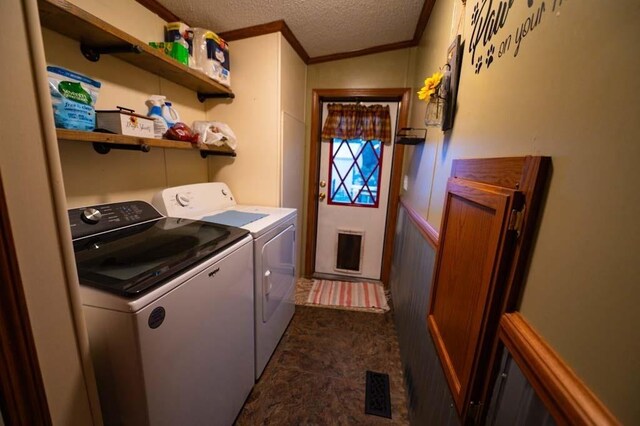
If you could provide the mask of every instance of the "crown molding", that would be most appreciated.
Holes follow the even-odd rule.
[[[418,20],[412,41],[416,47],[419,43],[425,30],[433,9],[436,0],[425,0]]]
[[[421,39],[434,7],[435,0],[425,0],[412,39],[349,52],[344,52],[314,57],[310,57],[284,20],[280,20],[244,28],[218,33],[220,37],[226,41],[233,41],[277,32],[281,33],[304,62],[308,65],[350,58],[388,51],[395,50],[417,46]],[[156,0],[134,0],[168,22],[180,21],[187,23]]]
[[[219,36],[226,41],[233,41],[272,33],[276,32],[280,32],[304,62],[308,64],[310,59],[309,55],[302,46],[284,20],[279,20],[250,27],[218,33]]]

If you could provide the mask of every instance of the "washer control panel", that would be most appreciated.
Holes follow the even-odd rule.
[[[175,197],[179,205],[183,207],[187,207],[190,204],[191,200],[191,194],[189,193],[177,193]]]
[[[132,225],[154,219],[162,218],[163,216],[148,203],[141,201],[132,201],[128,202],[114,203],[77,208],[68,210],[68,214],[72,236],[73,239],[80,238],[130,225]]]
[[[99,222],[102,216],[102,213],[98,210],[94,208],[85,208],[81,215],[81,218],[85,223],[90,224],[95,224]]]

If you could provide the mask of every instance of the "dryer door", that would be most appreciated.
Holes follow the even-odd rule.
[[[295,282],[295,226],[291,225],[263,245],[262,250],[262,321],[266,323],[282,302],[291,297],[291,292]]]

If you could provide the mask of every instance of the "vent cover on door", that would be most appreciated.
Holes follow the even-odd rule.
[[[363,242],[364,232],[358,231],[339,230],[337,237],[336,264],[336,271],[356,273],[361,272],[362,256]]]

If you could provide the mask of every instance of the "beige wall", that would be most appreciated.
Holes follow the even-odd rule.
[[[304,203],[304,192],[305,124],[306,84],[307,66],[282,35],[280,36],[281,74],[281,138],[282,142],[280,150],[281,166],[280,175],[280,205],[284,207],[296,208],[298,212],[297,220],[296,255],[297,263],[296,267],[297,275],[301,275],[302,255],[302,238]]]
[[[279,34],[281,65],[280,64],[282,85],[281,90],[281,106],[282,110],[290,115],[298,121],[304,123],[305,121],[305,114],[306,98],[304,94],[306,88],[307,66],[283,36]]]
[[[148,153],[114,150],[106,155],[97,154],[90,145],[77,142],[61,142],[60,153],[69,208],[92,204],[135,199],[150,201],[155,192],[168,186],[203,182],[207,181],[207,162],[201,159],[195,150],[175,150],[154,148]],[[114,109],[119,106],[135,109],[138,113],[146,114],[147,108],[145,102],[150,94],[164,95],[173,102],[183,121],[188,124],[205,118],[204,105],[197,100],[194,92],[108,55],[103,55],[97,63],[86,61],[79,51],[79,44],[75,41],[45,29],[43,33],[47,62],[65,67],[88,75],[100,81],[102,85],[96,106],[97,109]],[[96,0],[77,0],[73,3],[113,25],[145,41],[162,40],[165,21],[132,0],[119,0],[107,3]]]
[[[231,77],[233,90],[236,97],[233,101],[207,101],[207,120],[226,122],[238,137],[237,158],[217,157],[210,157],[210,181],[223,181],[229,185],[239,203],[272,206],[279,205],[280,190],[279,173],[280,101],[281,91],[279,69],[279,32],[257,37],[230,42],[229,47],[232,57]]]
[[[210,159],[209,180],[225,182],[229,185],[239,203],[246,204],[289,207],[298,209],[298,229],[301,230],[303,206],[302,177],[304,168],[305,90],[307,66],[280,33],[275,33],[231,42],[233,88],[236,98],[232,101],[208,101],[207,119],[229,123],[238,138],[237,158],[233,159],[223,157]],[[300,263],[301,238],[297,236],[297,258]]]
[[[230,42],[230,49],[233,58],[232,73],[233,88],[236,98],[232,101],[208,101],[207,119],[226,122],[231,126],[238,139],[237,158],[214,158],[210,159],[210,180],[227,182],[240,203],[273,206],[301,207],[301,195],[296,188],[296,183],[287,178],[292,174],[298,176],[302,175],[304,142],[298,135],[304,128],[306,66],[280,33],[273,33],[256,37]],[[284,150],[286,145],[293,149]]]
[[[635,53],[640,39],[640,7],[635,0],[608,2],[592,0],[577,2],[563,2],[557,13],[552,12],[553,1],[545,1],[546,11],[540,24],[524,38],[517,58],[513,49],[477,75],[465,50],[458,99],[459,107],[453,130],[447,134],[431,129],[424,145],[408,150],[404,165],[411,185],[405,195],[436,229],[440,224],[446,182],[453,158],[531,155],[551,155],[553,173],[521,305],[521,311],[624,424],[640,423],[640,412],[635,397],[640,385],[640,336],[637,326],[640,320],[636,303],[640,299],[638,250],[640,235],[636,221],[640,214],[640,167],[639,123],[640,57]],[[442,65],[452,34],[452,2],[438,0],[418,50],[413,87],[419,89],[424,78]],[[505,27],[494,40],[501,41],[531,14],[525,2],[515,2]],[[468,47],[471,37],[471,15],[476,1],[468,2],[464,30]],[[417,104],[412,115],[412,125],[421,126],[425,104]],[[479,46],[479,54],[486,55],[487,47]],[[534,10],[543,2],[534,1]]]
[[[64,256],[73,256],[67,234],[56,230],[69,226],[60,222],[60,214],[64,218],[63,192],[59,186],[59,162],[48,164],[48,155],[57,156],[53,139],[48,146],[44,137],[47,130],[53,131],[53,115],[41,116],[39,92],[46,96],[49,92],[43,80],[36,84],[40,65],[44,64],[35,16],[36,2],[12,0],[0,2],[0,26],[17,38],[3,48],[7,59],[0,62],[0,111],[8,130],[0,133],[0,169],[20,273],[51,418],[54,425],[93,425],[91,404],[98,404],[92,372],[83,369],[83,356],[87,361],[89,357],[86,334],[76,328],[74,313],[79,314],[79,305],[67,285],[71,268]],[[34,12],[28,21],[24,15],[24,3]],[[31,22],[35,37],[27,36],[27,22]],[[98,405],[94,405],[97,424],[101,424]]]
[[[69,2],[79,7],[131,35],[145,42],[152,41],[162,41],[164,37],[164,25],[166,21],[150,11],[140,4],[132,0],[69,0]]]
[[[334,88],[370,88],[393,87],[404,87],[411,82],[412,58],[409,49],[401,49],[382,53],[310,65],[308,71],[307,89]]]

